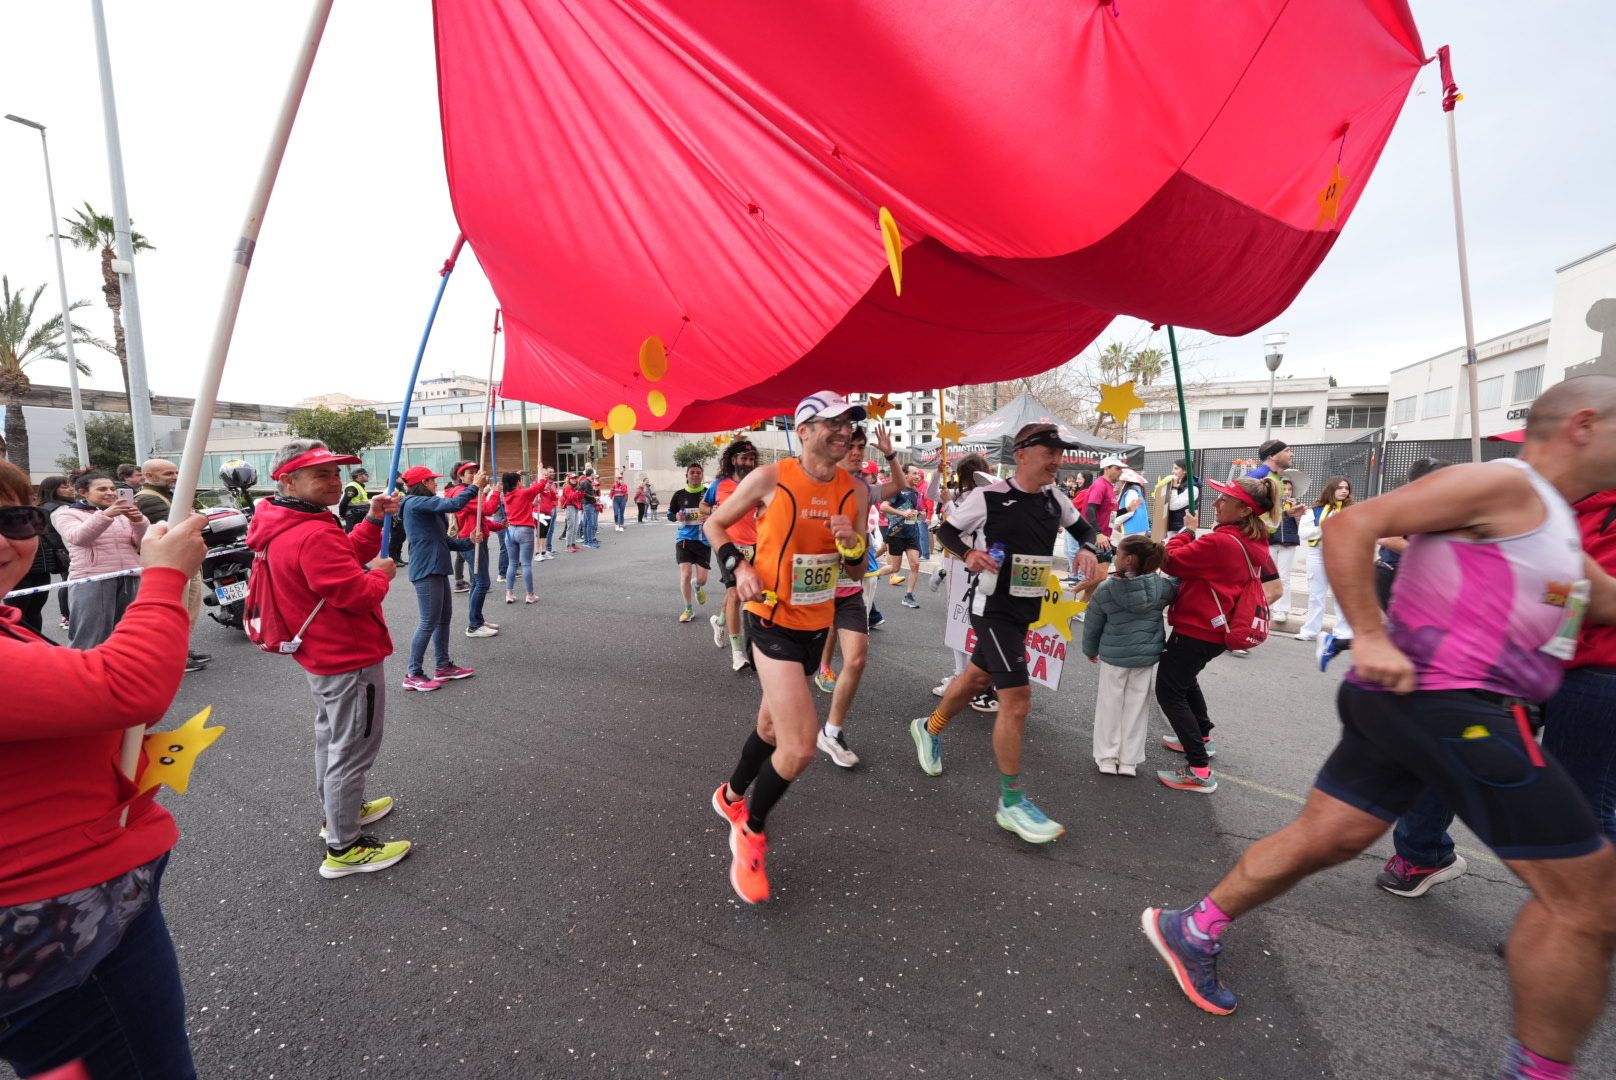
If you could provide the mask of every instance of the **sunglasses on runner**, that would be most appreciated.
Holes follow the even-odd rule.
[[[48,516],[42,508],[28,505],[0,506],[0,537],[10,540],[21,541],[35,538],[43,534],[48,524]]]

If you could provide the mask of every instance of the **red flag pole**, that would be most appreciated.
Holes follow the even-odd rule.
[[[1481,462],[1481,437],[1479,429],[1479,398],[1476,347],[1461,190],[1455,116],[1455,104],[1462,99],[1452,73],[1449,47],[1445,45],[1436,50],[1443,87],[1442,107],[1446,115],[1446,121],[1456,234],[1458,263],[1465,336],[1465,365],[1470,421],[1470,437],[1472,462]]]

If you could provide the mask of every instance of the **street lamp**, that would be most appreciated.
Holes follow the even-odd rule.
[[[65,279],[46,135],[46,129],[43,124],[11,114],[5,114],[6,119],[37,130],[40,136],[44,158],[51,226],[50,233],[54,244],[59,293],[69,373],[71,402],[74,419],[78,459],[81,467],[90,466],[79,382],[79,375],[74,346],[69,301]]]
[[[1272,439],[1273,417],[1276,373],[1282,361],[1284,347],[1288,339],[1288,333],[1282,332],[1264,334],[1263,343],[1265,352],[1264,361],[1270,373],[1270,385],[1266,418],[1265,442]]]

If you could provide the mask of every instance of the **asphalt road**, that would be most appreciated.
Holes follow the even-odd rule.
[[[1058,693],[1036,690],[1023,771],[1027,790],[1069,833],[1038,849],[995,826],[990,722],[968,712],[947,731],[945,776],[922,775],[904,725],[933,706],[929,689],[951,665],[940,644],[943,604],[926,591],[913,612],[884,583],[870,670],[847,731],[864,764],[845,772],[821,758],[771,816],[771,903],[750,909],[730,892],[724,826],[707,805],[756,715],[756,678],[731,672],[705,621],[679,626],[671,525],[603,532],[604,548],[538,565],[540,604],[489,605],[499,638],[455,641],[455,658],[480,674],[431,694],[388,693],[387,740],[369,790],[397,796],[400,808],[373,831],[418,845],[394,870],[329,882],[320,878],[308,691],[300,670],[205,622],[196,641],[217,659],[187,682],[169,717],[172,727],[208,703],[230,732],[202,758],[189,795],[166,795],[184,834],[165,881],[165,909],[181,954],[195,1057],[205,1077],[1193,1077],[1480,1077],[1496,1065],[1509,1017],[1503,964],[1493,953],[1526,893],[1465,834],[1472,872],[1416,901],[1386,895],[1371,884],[1390,845],[1313,879],[1230,930],[1223,974],[1243,999],[1234,1017],[1212,1018],[1185,1002],[1137,928],[1141,907],[1195,901],[1247,843],[1287,822],[1333,741],[1335,675],[1317,674],[1310,647],[1278,636],[1246,660],[1223,657],[1203,680],[1218,728],[1220,791],[1205,798],[1095,772],[1090,753],[1095,673],[1078,657]],[[1581,1062],[1586,1076],[1616,1076],[1610,1017]],[[401,652],[414,625],[413,592],[400,580],[387,606]],[[1153,745],[1147,770],[1176,763]]]

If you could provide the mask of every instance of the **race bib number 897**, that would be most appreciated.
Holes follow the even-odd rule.
[[[1053,561],[1052,556],[1038,556],[1017,554],[1012,557],[1009,596],[1018,598],[1043,597],[1046,591],[1046,580]]]

